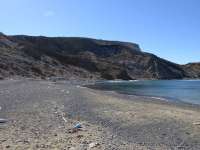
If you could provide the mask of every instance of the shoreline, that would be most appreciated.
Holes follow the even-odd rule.
[[[134,94],[130,94],[123,92],[121,92],[113,90],[99,89],[88,87],[84,85],[83,88],[87,88],[93,90],[97,92],[99,92],[103,94],[106,94],[110,96],[114,96],[120,98],[130,100],[135,100],[136,97],[142,100],[138,100],[147,103],[154,103],[164,105],[175,106],[179,107],[195,109],[199,111],[200,111],[200,104],[191,103],[173,99],[161,97],[141,95]]]
[[[145,95],[132,93],[126,91],[111,89],[106,89],[98,85],[98,84],[107,83],[122,83],[145,81],[155,81],[153,80],[133,80],[129,81],[119,80],[109,80],[107,81],[104,80],[100,81],[94,82],[90,84],[85,84],[82,86],[96,90],[107,91],[115,92],[120,94],[137,96],[143,98],[149,99],[153,99],[163,101],[165,101],[176,104],[181,104],[195,106],[200,107],[200,103],[196,103],[184,101],[180,99],[166,96],[147,95],[143,94]],[[200,79],[196,80],[176,80],[175,78],[175,81],[186,81],[190,82],[195,81],[200,81]],[[167,80],[155,80],[158,81],[169,81]]]
[[[173,149],[182,147],[182,149],[200,149],[200,125],[200,111],[199,107],[185,104],[173,104],[168,102],[132,95],[120,94],[116,92],[96,90],[89,88],[82,87],[85,83],[81,82],[71,83],[70,81],[58,82],[53,82],[41,80],[20,80],[16,81],[6,81],[0,82],[0,99],[1,105],[0,117],[11,120],[0,127],[0,149],[49,149],[92,149],[96,150],[107,149],[127,149],[148,150],[152,149],[161,150]],[[82,126],[82,130],[72,133],[73,126],[79,122]],[[90,148],[91,145],[95,147]]]
[[[170,122],[169,124],[165,121],[164,121],[167,125],[166,127],[174,124],[176,126],[178,122],[179,122],[183,122],[180,124],[184,124],[188,127],[185,128],[189,128],[192,130],[191,124],[198,124],[198,121],[200,118],[196,118],[197,123],[193,122],[190,121],[186,119],[187,118],[182,116],[185,112],[189,113],[189,116],[187,117],[192,117],[190,113],[190,112],[197,112],[197,114],[200,114],[200,106],[196,104],[187,103],[183,102],[179,102],[177,103],[169,101],[164,101],[153,98],[141,96],[124,94],[125,93],[119,93],[115,91],[108,91],[104,90],[94,89],[88,88],[93,91],[91,92],[97,93],[101,95],[110,97],[110,96],[114,99],[121,100],[121,104],[124,103],[131,102],[129,103],[137,104],[141,105],[142,109],[148,109],[149,105],[150,106],[150,111],[155,111],[155,113],[157,113],[150,117],[154,118],[160,110],[164,115],[163,117],[164,117],[168,118],[168,114],[164,114],[167,113],[168,113],[169,110],[173,112],[173,114],[172,115],[170,111],[170,118],[175,121],[175,124],[174,122]],[[159,147],[154,147],[155,145],[153,147],[156,149],[169,149],[180,148],[179,145],[168,145],[168,146],[172,148],[167,148],[160,147],[158,146]],[[196,142],[197,145],[194,144],[193,146],[198,146],[196,147],[200,148],[200,136],[198,139],[198,142]],[[177,123],[176,121],[178,113],[181,117],[181,120],[178,116],[179,120]],[[182,146],[182,149],[190,149],[186,147],[188,146]],[[159,125],[159,130],[164,126],[166,125]],[[158,110],[153,110],[151,107],[153,107],[154,109],[155,105]],[[140,113],[146,113],[146,110],[142,110],[145,111]],[[155,130],[156,134],[158,133],[161,134],[159,132]],[[155,125],[153,125],[151,124],[152,125],[148,127],[150,128]],[[159,119],[158,123],[159,122],[163,119]],[[172,132],[168,134],[175,134]],[[126,115],[122,117],[127,117]],[[178,125],[179,127],[177,128],[181,128],[180,126]],[[188,134],[187,130],[186,133],[187,134]],[[138,107],[134,108],[137,109],[137,108]],[[184,138],[188,139],[185,137],[184,137]]]

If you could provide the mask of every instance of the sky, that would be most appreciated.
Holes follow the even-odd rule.
[[[161,57],[180,64],[184,64],[190,62],[200,62],[200,0],[0,0],[0,32],[10,35],[22,34],[31,35],[57,36],[76,37],[88,37],[100,39],[125,41],[129,42],[138,43],[143,51],[149,52],[157,55]]]

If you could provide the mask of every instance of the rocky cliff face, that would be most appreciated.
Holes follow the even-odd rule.
[[[89,78],[102,79],[123,79],[127,80],[132,79],[180,79],[186,77],[195,77],[197,76],[190,72],[190,66],[184,67],[168,61],[148,53],[142,52],[137,44],[124,42],[99,40],[86,38],[72,38],[58,37],[52,38],[39,36],[41,37],[23,36],[25,35],[17,36],[7,36],[1,33],[0,36],[0,77],[6,77],[17,76],[46,78],[48,77],[59,76],[67,79],[78,78],[84,78],[91,79]],[[195,68],[192,72],[196,72]]]
[[[186,71],[187,75],[188,76],[194,78],[200,78],[200,62],[198,63],[191,63],[184,65],[183,64],[183,69]]]

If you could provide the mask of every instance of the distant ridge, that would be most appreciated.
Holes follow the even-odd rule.
[[[158,57],[153,54],[142,52],[138,44],[126,42],[100,40],[88,38],[72,37],[55,37],[33,36],[20,35],[12,36],[7,36],[0,32],[0,74],[1,78],[18,76],[38,78],[47,78],[56,76],[63,77],[67,79],[74,79],[78,78],[87,79],[122,79],[126,80],[137,79],[171,79],[194,78],[200,78],[199,63],[195,64],[179,65]]]

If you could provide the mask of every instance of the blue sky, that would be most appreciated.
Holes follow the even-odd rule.
[[[0,32],[13,35],[14,34],[42,35],[49,36],[74,36],[89,37],[101,39],[126,41],[138,43],[144,51],[153,53],[163,58],[182,64],[190,62],[200,61],[200,1],[198,0],[0,0]]]

